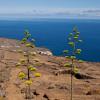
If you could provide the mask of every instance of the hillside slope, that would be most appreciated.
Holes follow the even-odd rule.
[[[35,57],[30,58],[31,62],[37,67],[38,71],[39,72],[43,75],[42,76],[38,78],[33,78],[33,83],[31,87],[32,89],[32,94],[34,98],[34,99],[31,100],[70,100],[70,77],[69,68],[66,68],[63,66],[66,61],[65,58],[62,57],[50,56],[49,55],[44,53],[40,54],[41,49],[37,48],[36,48],[29,50],[31,51],[36,51],[37,53]],[[20,71],[25,69],[21,68],[23,67],[16,68],[16,66],[15,66],[18,61],[23,58],[23,55],[17,51],[19,50],[23,50],[25,49],[19,41],[15,40],[1,38],[0,41],[0,100],[25,100],[25,85],[19,80],[17,76]],[[100,100],[100,63],[85,62],[78,64],[76,60],[76,64],[79,68],[79,71],[81,75],[85,75],[84,76],[78,77],[74,77],[73,80],[73,93],[74,93],[73,97],[74,99],[72,100]],[[44,51],[44,52],[48,50],[44,49],[42,49],[42,53]],[[66,60],[69,62],[69,59]]]

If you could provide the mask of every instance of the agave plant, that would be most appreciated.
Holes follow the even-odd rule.
[[[78,27],[74,27],[72,33],[69,33],[68,38],[68,45],[70,46],[70,50],[64,50],[64,52],[66,56],[65,57],[70,59],[70,63],[68,63],[68,62],[63,65],[66,67],[70,67],[71,71],[71,100],[73,99],[73,75],[74,75],[78,73],[78,69],[75,65],[75,61],[77,57],[77,55],[81,54],[82,51],[79,47],[78,49],[78,44],[82,42],[82,40],[80,40],[80,33],[77,28]],[[80,62],[83,60],[79,60]]]
[[[30,58],[31,56],[35,56],[36,54],[37,53],[33,52],[31,54],[30,49],[35,47],[34,42],[35,40],[31,38],[31,34],[27,31],[24,32],[24,37],[21,41],[21,43],[25,46],[25,50],[24,51],[22,50],[18,50],[18,53],[22,53],[24,57],[24,59],[20,59],[20,60],[16,65],[16,67],[22,67],[26,68],[26,71],[28,72],[22,72],[24,71],[19,72],[18,76],[20,79],[26,81],[23,83],[25,83],[27,87],[26,88],[27,93],[26,91],[26,97],[27,99],[31,99],[31,91],[30,87],[33,82],[32,79],[31,74],[35,76],[33,77],[40,77],[41,75],[41,74],[36,72],[37,70],[37,68],[35,68],[33,63],[30,62]]]

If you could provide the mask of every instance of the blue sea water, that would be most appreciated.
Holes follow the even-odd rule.
[[[76,25],[81,33],[81,38],[83,41],[83,42],[80,47],[81,47],[83,51],[79,58],[87,61],[100,62],[100,20],[96,20],[82,19],[42,19],[38,20],[28,20],[24,21],[12,20],[14,21],[6,20],[0,20],[0,37],[10,38],[14,39],[18,39],[21,40],[23,36],[23,33],[25,29],[28,29],[34,38],[35,38],[36,42],[36,46],[43,47],[45,47],[49,49],[53,52],[54,55],[61,56],[63,55],[62,51],[69,48],[67,45],[67,39],[68,33],[70,33],[75,25]]]

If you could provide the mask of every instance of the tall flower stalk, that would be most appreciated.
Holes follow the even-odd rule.
[[[80,40],[80,33],[77,28],[78,27],[74,27],[72,33],[69,33],[68,38],[68,45],[70,46],[70,50],[64,50],[64,53],[67,55],[65,57],[70,59],[70,63],[66,62],[64,66],[66,67],[70,67],[71,69],[71,89],[70,87],[71,95],[71,100],[73,100],[73,75],[77,74],[78,73],[78,69],[75,65],[75,61],[77,57],[77,55],[81,54],[81,50],[82,51],[79,47],[78,49],[78,45],[81,41],[82,43],[82,40]]]
[[[27,87],[26,88],[26,92],[25,96],[26,94],[26,99],[30,99],[29,100],[32,98],[31,93],[31,87],[30,87],[33,81],[32,82],[32,78],[31,75],[34,74],[34,77],[39,77],[42,75],[40,73],[36,73],[36,69],[37,70],[34,66],[34,65],[30,60],[30,59],[33,55],[34,57],[36,53],[34,52],[30,52],[31,49],[35,47],[34,43],[34,39],[31,38],[31,34],[27,31],[24,32],[24,37],[21,41],[21,42],[25,48],[24,52],[23,50],[18,50],[20,51],[18,52],[23,54],[25,59],[20,59],[20,62],[16,64],[16,68],[17,67],[23,66],[26,70],[28,72],[25,72],[21,71],[18,75],[20,79],[24,80]]]

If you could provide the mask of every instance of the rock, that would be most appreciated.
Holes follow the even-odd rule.
[[[41,94],[36,91],[36,90],[32,92],[34,93],[33,94],[36,96],[40,95]]]
[[[52,84],[50,85],[49,85],[47,89],[54,89],[56,87],[54,86],[56,85]]]
[[[52,74],[57,75],[66,74],[70,74],[72,72],[70,70],[64,69],[60,69],[52,72],[54,73]]]
[[[52,53],[49,51],[38,51],[39,54],[44,55],[52,56]]]
[[[52,52],[45,48],[37,48],[37,53],[38,53],[42,55],[53,56]]]
[[[4,92],[5,91],[0,89],[0,97],[5,97],[6,95],[6,93]]]
[[[86,94],[87,95],[100,95],[100,90],[98,89],[91,89],[93,90],[89,90]]]
[[[44,98],[47,100],[50,100],[47,94],[44,94],[43,97]]]
[[[82,73],[78,73],[74,75],[76,76],[75,77],[78,79],[96,79],[93,77]]]
[[[85,94],[88,95],[92,95],[91,91],[89,91]]]

